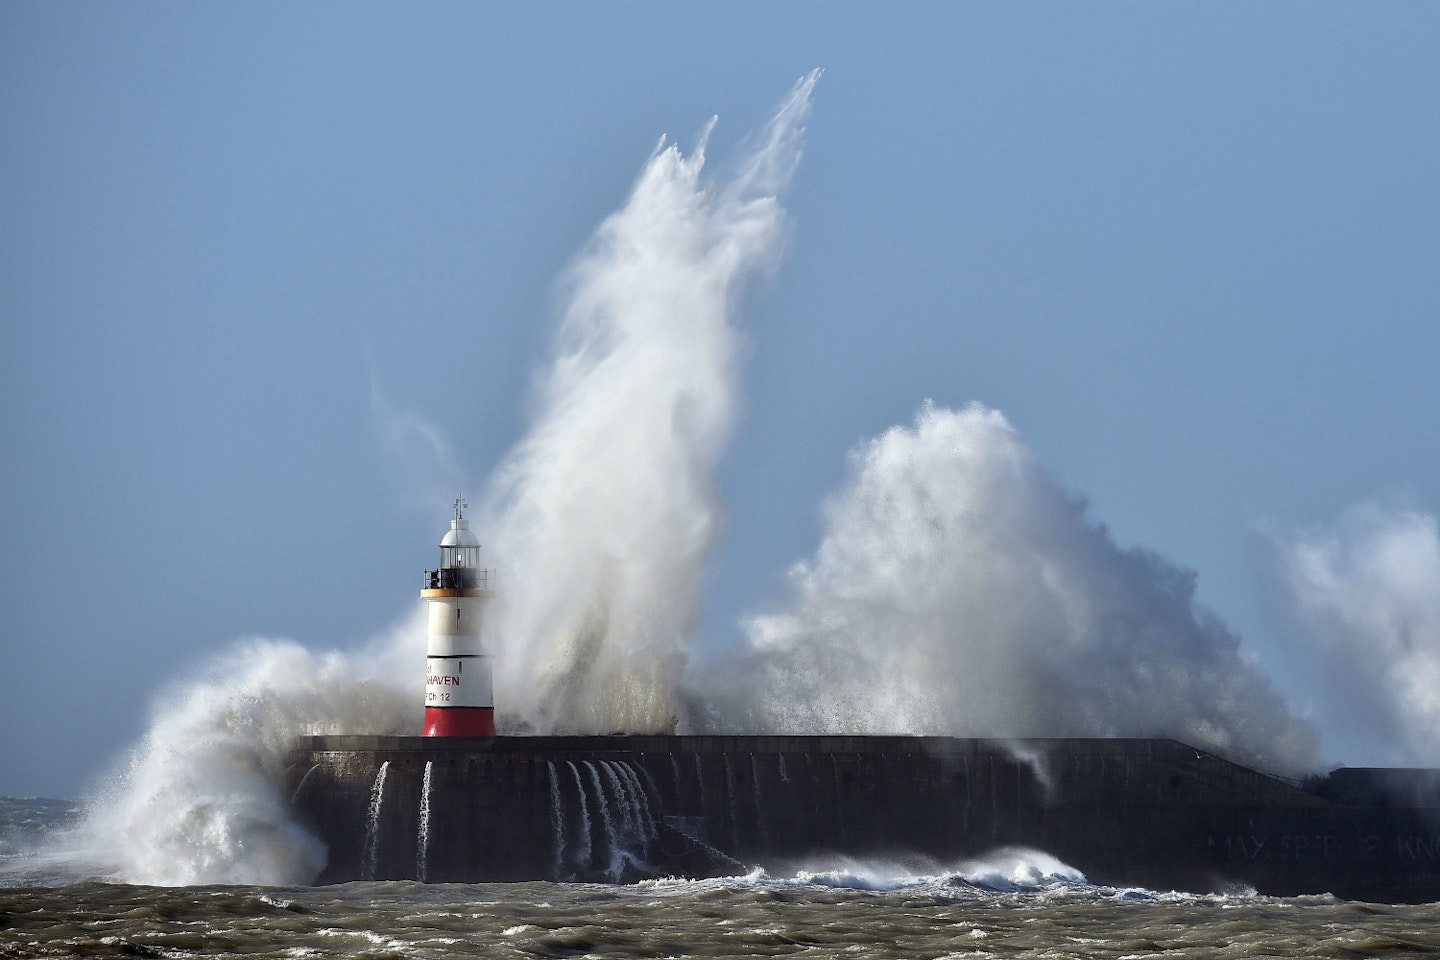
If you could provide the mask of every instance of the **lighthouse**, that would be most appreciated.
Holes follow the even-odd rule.
[[[490,596],[490,571],[479,567],[480,543],[461,512],[469,505],[457,498],[451,528],[440,542],[441,560],[439,569],[426,570],[420,597],[428,604],[428,640],[425,703],[424,736],[495,736],[491,658],[482,638],[483,611]]]

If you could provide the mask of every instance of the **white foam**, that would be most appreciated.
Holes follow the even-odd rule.
[[[880,857],[854,857],[831,855],[794,870],[790,876],[776,876],[759,866],[745,874],[704,880],[667,879],[644,881],[635,888],[656,893],[687,892],[703,889],[754,886],[759,888],[806,886],[879,893],[912,890],[948,897],[972,895],[976,892],[1043,892],[1050,891],[1095,892],[1103,889],[1090,884],[1083,873],[1042,851],[1020,847],[1001,848],[977,858],[949,864],[916,858],[901,861]]]

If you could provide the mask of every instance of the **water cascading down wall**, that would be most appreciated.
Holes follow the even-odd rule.
[[[298,815],[328,844],[329,860],[319,882],[367,879],[417,879],[435,882],[538,880],[630,881],[649,876],[714,876],[762,865],[774,872],[823,862],[826,854],[861,856],[922,854],[941,864],[1011,845],[1039,847],[1081,870],[1094,882],[1207,891],[1240,881],[1268,893],[1330,892],[1359,899],[1420,900],[1440,898],[1440,808],[1434,801],[1344,803],[1170,740],[1056,740],[992,741],[919,737],[649,736],[449,738],[325,736],[300,738],[291,755],[288,781]]]

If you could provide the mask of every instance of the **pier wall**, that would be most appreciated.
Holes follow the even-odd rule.
[[[288,785],[301,818],[328,843],[330,859],[320,881],[415,878],[430,881],[631,880],[650,875],[716,876],[760,864],[773,872],[826,863],[825,856],[926,856],[942,867],[1007,845],[1040,848],[1082,871],[1095,883],[1204,891],[1239,884],[1282,895],[1313,892],[1392,901],[1440,899],[1440,807],[1342,804],[1298,783],[1264,775],[1171,740],[985,740],[897,737],[551,737],[427,738],[346,736],[301,738],[292,752]],[[1368,797],[1352,772],[1345,795]]]

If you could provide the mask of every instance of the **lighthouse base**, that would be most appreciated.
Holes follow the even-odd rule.
[[[495,737],[494,714],[493,708],[448,707],[444,708],[426,707],[423,737]]]

